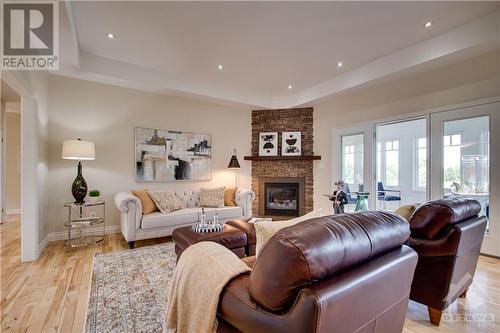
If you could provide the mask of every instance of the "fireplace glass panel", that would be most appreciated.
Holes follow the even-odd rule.
[[[265,209],[266,215],[298,215],[299,209],[299,183],[266,183],[265,188]]]

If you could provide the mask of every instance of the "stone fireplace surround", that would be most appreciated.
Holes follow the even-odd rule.
[[[314,205],[313,196],[314,181],[313,178],[313,160],[309,159],[280,159],[281,153],[281,133],[285,131],[302,131],[302,155],[310,156],[314,155],[313,150],[313,108],[295,108],[291,109],[261,110],[252,111],[252,156],[258,156],[259,146],[259,132],[278,132],[279,139],[278,148],[278,157],[267,160],[252,160],[252,189],[256,194],[256,198],[253,203],[253,208],[254,215],[262,217],[266,216],[264,212],[264,204],[265,196],[263,182],[267,179],[278,179],[283,182],[295,182],[298,178],[303,185],[301,191],[299,188],[299,214],[302,215],[313,210]],[[270,216],[277,219],[286,219],[289,217],[277,216]]]

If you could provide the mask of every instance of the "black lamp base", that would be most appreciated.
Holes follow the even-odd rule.
[[[72,194],[75,199],[75,203],[78,204],[83,204],[88,191],[87,183],[86,182],[82,175],[82,165],[80,161],[79,160],[78,167],[78,171],[77,176],[74,181],[72,185]]]

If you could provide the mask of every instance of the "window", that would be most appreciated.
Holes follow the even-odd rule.
[[[461,184],[461,134],[453,134],[449,135],[444,135],[443,140],[443,144],[444,148],[443,152],[444,184],[444,188],[450,188],[453,183]]]
[[[396,187],[399,186],[399,140],[395,140],[391,141],[385,141],[385,182],[387,186],[392,186]]]
[[[424,138],[418,138],[416,141],[416,155],[414,167],[415,167],[415,172],[413,173],[415,177],[414,187],[420,190],[425,189],[427,185],[426,183],[427,179],[427,140],[424,136]]]
[[[354,145],[348,145],[344,146],[344,166],[343,170],[344,170],[343,180],[348,183],[350,184],[354,184]]]

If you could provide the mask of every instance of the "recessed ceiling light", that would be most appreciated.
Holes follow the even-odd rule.
[[[224,67],[220,64],[216,67],[220,70],[224,69],[222,68]]]
[[[431,27],[432,26],[432,22],[430,21],[427,22],[423,25],[427,28]]]
[[[337,66],[339,67],[339,68],[343,66],[343,62],[338,62]]]
[[[288,85],[288,89],[292,90],[291,89],[294,87],[292,85]]]
[[[108,38],[113,39],[117,37],[112,33],[108,33],[107,36]]]

